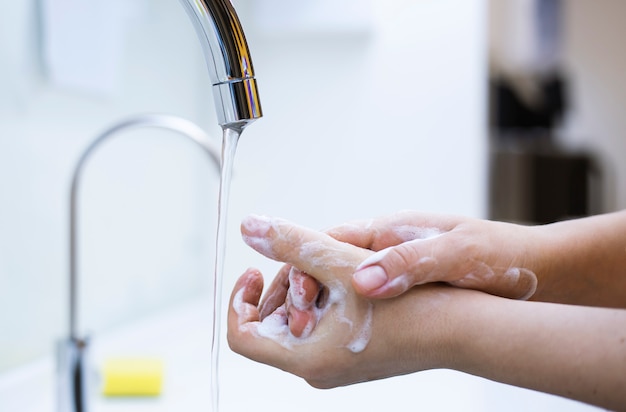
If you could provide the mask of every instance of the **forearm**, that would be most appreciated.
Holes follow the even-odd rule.
[[[451,316],[456,322],[453,341],[457,343],[450,363],[452,368],[500,382],[550,393],[617,410],[626,410],[626,315],[626,311],[617,309],[594,308],[535,302],[523,302],[476,294],[469,308],[466,302],[461,304]]]
[[[626,308],[626,211],[551,224],[534,228],[541,239],[539,254],[541,262],[540,269],[536,271],[539,282],[533,300],[586,305]]]

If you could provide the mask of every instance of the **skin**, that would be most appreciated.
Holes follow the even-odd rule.
[[[529,226],[452,216],[426,214],[408,211],[368,221],[359,221],[338,226],[327,231],[333,238],[374,251],[388,250],[383,258],[374,264],[359,267],[353,277],[353,285],[356,291],[364,296],[375,298],[389,298],[404,293],[412,286],[435,281],[443,281],[459,287],[479,290],[499,296],[514,298],[530,298],[537,301],[622,308],[626,308],[626,211],[539,226]],[[423,240],[416,236],[408,239],[398,235],[398,229],[403,227],[436,228],[442,235]],[[519,276],[505,276],[510,267],[522,269]],[[404,275],[406,282],[393,282]]]
[[[250,269],[239,279],[233,291],[228,317],[228,341],[233,350],[254,360],[274,366],[302,377],[315,387],[329,388],[435,368],[451,368],[505,383],[563,396],[615,410],[626,410],[626,317],[626,310],[507,299],[438,282],[412,287],[391,300],[366,297],[346,287],[344,314],[358,323],[372,310],[371,338],[363,351],[350,351],[345,344],[353,338],[354,330],[346,327],[335,306],[325,307],[323,317],[315,317],[312,307],[320,304],[319,296],[334,282],[340,281],[344,287],[352,285],[354,269],[373,254],[371,250],[336,240],[327,234],[300,227],[283,221],[252,217],[242,225],[243,238],[258,251],[269,257],[301,269],[299,276],[310,279],[312,283],[296,282],[300,299],[297,316],[284,316],[285,335],[267,337],[258,333],[263,320],[281,311],[292,312],[289,272],[284,268],[270,288],[268,297],[262,301],[263,277],[259,271]],[[305,255],[301,253],[310,242],[318,242],[318,253]],[[302,327],[303,317],[306,323],[314,321],[313,328]],[[283,339],[289,339],[296,344],[285,345]],[[306,336],[293,334],[307,329]],[[537,275],[540,284],[543,276]]]
[[[413,286],[433,282],[445,282],[456,287],[473,289],[508,298],[591,306],[626,308],[626,211],[540,226],[528,226],[453,216],[406,211],[375,219],[351,222],[331,228],[325,232],[338,240],[377,252],[385,250],[384,256],[374,264],[364,265],[361,261],[352,277],[352,285],[357,293],[365,297],[378,299],[394,297],[406,292]],[[286,265],[277,275],[261,305],[262,317],[275,307],[272,297],[283,300],[289,285],[288,276],[291,265]],[[317,295],[318,281],[305,279],[310,295]],[[294,324],[294,331],[308,320],[308,314],[294,312],[303,322]],[[519,268],[519,276],[506,276],[510,268]],[[384,283],[373,286],[372,278],[380,277],[381,271]],[[405,282],[395,282],[399,278],[404,278]]]

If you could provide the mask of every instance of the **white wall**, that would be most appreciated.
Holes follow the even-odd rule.
[[[166,112],[197,120],[213,112],[213,107],[201,104],[203,100],[211,101],[197,42],[184,11],[175,1],[167,0],[144,2],[134,0],[145,14],[136,16],[129,27],[123,44],[119,83],[106,94],[96,94],[87,90],[62,87],[41,74],[37,49],[34,1],[0,3],[0,57],[0,189],[0,366],[1,370],[49,352],[55,339],[66,333],[67,305],[69,184],[73,167],[80,153],[96,135],[121,118],[144,112]],[[167,133],[130,133],[104,146],[87,165],[80,205],[85,214],[80,216],[81,230],[81,324],[97,333],[111,326],[187,297],[206,284],[206,271],[212,252],[214,217],[218,175],[189,144]]]
[[[265,117],[248,128],[241,137],[237,155],[230,215],[230,247],[238,251],[227,256],[227,276],[237,276],[248,266],[273,267],[245,247],[239,237],[239,220],[248,213],[259,213],[283,217],[316,228],[324,228],[347,220],[371,217],[404,209],[414,209],[485,216],[486,168],[485,105],[486,70],[484,1],[373,1],[373,21],[369,35],[357,34],[327,35],[296,32],[279,38],[256,29],[254,15],[249,13],[251,33],[248,40],[253,50]]]
[[[264,32],[249,1],[238,3],[254,59],[265,116],[245,131],[239,144],[233,180],[225,281],[225,290],[247,266],[255,265],[271,273],[277,266],[246,249],[238,234],[238,223],[248,212],[281,216],[316,228],[408,208],[484,216],[486,185],[485,86],[486,76],[484,0],[374,1],[371,25],[342,33],[326,31],[277,35]],[[33,46],[25,33],[32,29],[31,2],[1,4],[0,17],[13,23],[4,27],[19,44],[17,48],[3,34],[0,50],[12,63],[2,72],[3,86],[11,88],[11,98],[4,99],[0,113],[0,228],[0,370],[51,351],[53,339],[64,331],[67,266],[67,193],[71,168],[82,148],[100,130],[125,114],[148,111],[175,113],[196,120],[215,134],[213,109],[193,31],[175,0],[145,2],[149,18],[138,18],[128,35],[120,92],[104,98],[58,89],[35,74],[24,74],[18,84],[6,79],[25,70]],[[158,144],[149,147],[145,140],[114,143],[104,148],[87,173],[94,189],[85,189],[85,249],[81,268],[91,284],[86,285],[83,321],[97,332],[206,289],[211,242],[215,212],[215,183],[204,183],[211,170],[190,147],[158,137]]]

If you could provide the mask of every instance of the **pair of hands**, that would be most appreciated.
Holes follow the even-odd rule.
[[[388,217],[346,224],[321,232],[294,225],[284,220],[250,216],[242,222],[242,234],[247,244],[269,258],[286,263],[262,298],[263,276],[257,269],[249,269],[238,280],[232,293],[228,323],[228,339],[232,350],[254,360],[269,364],[302,377],[315,387],[327,388],[439,367],[448,367],[454,341],[447,317],[452,307],[463,311],[476,302],[477,293],[462,289],[475,289],[510,298],[527,299],[536,290],[537,280],[532,270],[535,262],[527,261],[526,227],[472,219],[403,212]]]

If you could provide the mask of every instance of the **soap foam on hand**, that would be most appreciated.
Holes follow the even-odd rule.
[[[444,233],[438,228],[432,227],[426,227],[410,225],[397,225],[399,226],[393,227],[393,231],[398,238],[405,242],[415,240],[425,240],[432,239]]]
[[[345,342],[340,344],[355,353],[364,350],[370,340],[373,314],[373,303],[367,302],[367,308],[363,307],[348,314],[349,297],[346,288],[340,281],[328,282],[324,285],[328,292],[328,299],[322,308],[304,298],[306,294],[302,284],[294,274],[295,267],[289,275],[290,284],[287,299],[287,304],[280,307],[257,323],[241,325],[245,328],[251,328],[260,336],[271,339],[288,349],[292,349],[297,345],[313,343],[328,337],[319,331],[317,327],[325,318],[332,317],[330,321],[347,328]],[[243,240],[254,249],[268,258],[277,259],[273,249],[275,242],[289,244],[289,240],[284,237],[286,232],[293,237],[292,224],[285,220],[264,216],[250,215],[242,220],[242,229]],[[309,241],[300,242],[298,249],[300,259],[321,270],[330,271],[340,269],[344,272],[353,272],[356,265],[355,259],[350,250],[312,235]],[[310,312],[313,316],[299,337],[290,332],[287,308],[289,304],[298,310]],[[233,308],[240,317],[247,311],[246,305],[243,301],[244,287],[234,297]],[[353,302],[358,305],[364,302]],[[338,333],[336,328],[332,334]]]
[[[346,299],[347,292],[340,282],[328,285],[329,293],[327,304],[322,308],[312,308],[315,318],[313,324],[318,325],[325,316],[334,316],[337,323],[346,325],[350,331],[347,342],[341,345],[354,353],[362,352],[369,342],[371,335],[373,312],[373,305],[368,302],[368,307],[365,316],[356,323],[346,316]],[[300,345],[316,343],[327,337],[327,334],[316,333],[312,330],[308,330],[299,337],[294,336],[289,329],[288,318],[285,305],[278,308],[271,314],[266,317],[261,321],[254,324],[254,331],[258,336],[270,339],[287,349],[291,350]],[[245,288],[241,288],[235,295],[233,302],[233,307],[238,316],[242,316],[246,310],[243,296]],[[239,327],[249,328],[251,324],[245,324]]]

